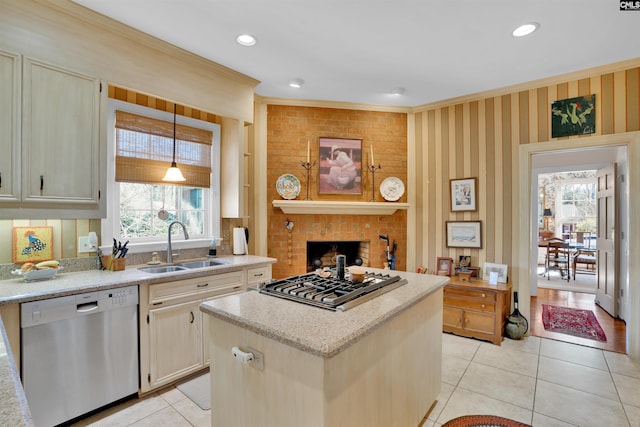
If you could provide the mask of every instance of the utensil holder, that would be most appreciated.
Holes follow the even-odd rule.
[[[125,270],[126,266],[126,258],[115,258],[111,255],[101,257],[102,263],[105,269],[113,271],[120,271]]]

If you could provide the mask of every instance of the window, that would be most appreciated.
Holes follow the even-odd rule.
[[[559,208],[558,215],[558,222],[563,224],[563,232],[573,233],[577,231],[590,232],[595,232],[596,228],[596,183],[594,179],[583,179],[577,180],[563,181],[559,186],[557,207]]]
[[[166,239],[169,223],[174,220],[178,220],[185,224],[191,238],[206,238],[205,231],[205,205],[203,201],[204,189],[198,188],[136,183],[120,183],[120,215],[119,234],[122,239],[151,238],[160,237]]]
[[[173,148],[173,114],[120,101],[109,100],[109,150],[113,155],[107,177],[112,184],[108,196],[108,218],[103,223],[103,241],[108,242],[113,238],[130,241],[129,247],[144,245],[144,250],[163,249],[166,244],[168,226],[173,219],[183,222],[187,228],[190,239],[183,247],[194,247],[205,246],[210,239],[220,235],[219,182],[219,143],[219,125],[178,115],[176,121],[176,162],[187,179],[185,183],[168,185],[161,180],[172,160]]]

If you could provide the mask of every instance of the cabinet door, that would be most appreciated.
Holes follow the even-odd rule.
[[[0,202],[18,202],[20,190],[19,180],[20,148],[20,85],[20,56],[0,51],[0,149],[2,154],[0,158]]]
[[[464,320],[464,329],[470,331],[484,333],[492,335],[495,333],[495,315],[492,313],[484,313],[469,311],[465,311],[463,316]]]
[[[459,308],[454,307],[444,306],[443,311],[443,322],[444,326],[452,328],[458,328],[458,329],[463,327],[462,320],[462,316],[463,310]]]
[[[198,307],[201,300],[185,303],[149,310],[150,358],[150,385],[154,387],[177,379],[191,372],[195,372],[203,367],[202,326],[202,317]]]
[[[85,207],[97,205],[99,197],[99,119],[100,85],[99,80],[24,57],[22,133],[22,197],[24,205],[57,203],[63,208],[72,206]]]

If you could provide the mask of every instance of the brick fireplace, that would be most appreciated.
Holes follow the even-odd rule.
[[[403,113],[269,104],[267,108],[267,201],[281,200],[274,186],[281,174],[294,174],[301,182],[301,191],[296,200],[303,200],[309,188],[309,198],[319,201],[362,202],[374,202],[386,203],[379,192],[379,185],[386,177],[397,177],[407,184],[407,115]],[[380,240],[378,235],[388,235],[390,240],[397,241],[396,270],[406,270],[406,234],[407,212],[401,209],[390,215],[348,215],[337,208],[335,213],[285,214],[281,209],[269,205],[267,223],[268,255],[279,260],[273,267],[273,278],[279,279],[307,272],[311,261],[307,261],[307,242],[368,242],[368,257],[362,257],[364,265],[382,269],[386,260],[386,242]],[[361,175],[362,194],[320,194],[318,168],[320,158],[319,137],[361,139],[364,154],[373,147],[376,159],[383,166],[375,175],[375,186],[368,171],[364,169]],[[305,160],[309,154],[311,162],[317,162],[311,170],[308,183],[300,162]],[[407,202],[407,193],[398,202]],[[294,227],[287,228],[286,223],[292,223]]]

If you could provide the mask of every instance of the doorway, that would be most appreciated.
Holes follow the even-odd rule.
[[[517,239],[519,268],[516,274],[515,288],[521,293],[521,312],[531,315],[531,296],[537,296],[537,268],[531,268],[537,264],[538,225],[536,212],[537,198],[537,180],[532,179],[536,174],[571,164],[578,165],[582,168],[592,168],[597,169],[609,163],[617,163],[622,166],[621,173],[625,189],[621,192],[624,200],[621,200],[621,229],[627,237],[624,241],[621,251],[621,261],[618,265],[622,291],[619,300],[621,315],[626,321],[626,339],[627,353],[634,359],[640,359],[640,316],[629,310],[629,306],[640,300],[640,289],[635,282],[631,283],[630,277],[640,274],[640,266],[627,262],[640,252],[640,246],[634,236],[638,234],[637,227],[629,222],[628,218],[640,213],[640,206],[628,197],[633,194],[637,185],[640,189],[640,174],[629,170],[628,164],[637,161],[640,156],[640,131],[625,134],[609,135],[575,139],[570,141],[552,141],[541,144],[532,144],[520,146],[519,159],[519,195],[517,205],[514,209],[514,214],[521,223],[515,227],[526,229],[526,223],[530,226],[529,232],[519,235]],[[540,164],[540,158],[546,161]],[[602,157],[606,152],[608,157]]]

